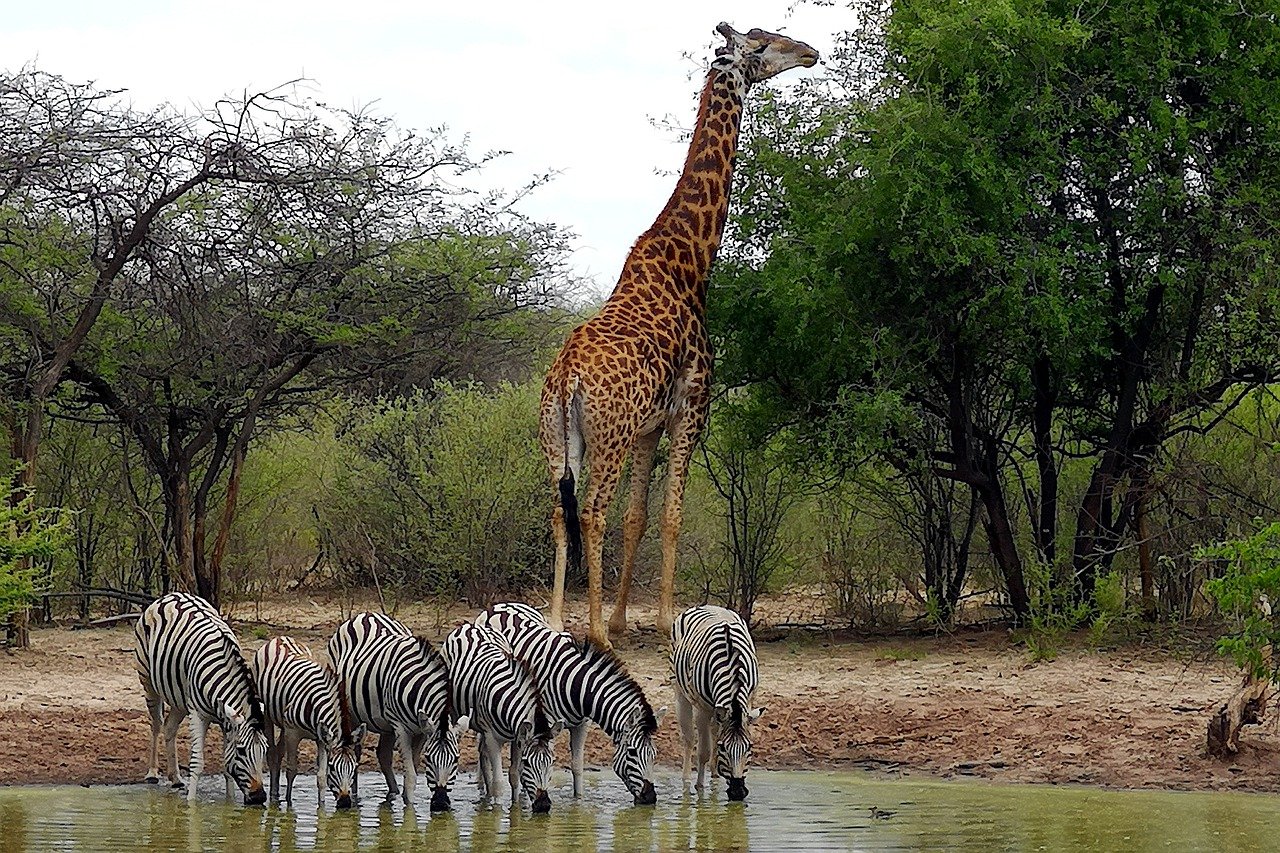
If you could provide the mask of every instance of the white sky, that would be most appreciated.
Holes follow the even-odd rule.
[[[520,186],[535,174],[554,169],[562,173],[521,206],[528,215],[565,226],[579,235],[571,263],[602,295],[610,292],[628,248],[664,205],[675,180],[668,173],[680,168],[685,145],[649,121],[670,114],[684,126],[692,125],[696,95],[716,24],[724,19],[743,32],[752,27],[783,31],[829,54],[834,34],[853,25],[848,8],[802,6],[790,12],[791,0],[733,0],[717,4],[690,0],[642,0],[636,2],[540,0],[328,2],[324,0],[206,0],[202,2],[39,0],[8,4],[0,31],[0,52],[12,70],[26,62],[73,80],[92,80],[104,88],[125,88],[140,106],[166,101],[180,107],[205,106],[224,94],[268,89],[298,77],[310,78],[316,98],[348,108],[370,104],[408,129],[448,125],[453,136],[470,135],[473,155],[497,148],[513,153],[484,170],[486,185]],[[767,85],[784,86],[790,81],[822,70],[795,69]],[[681,57],[684,51],[699,59],[701,67]]]

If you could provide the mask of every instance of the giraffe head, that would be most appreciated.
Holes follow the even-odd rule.
[[[738,67],[742,72],[748,85],[763,81],[794,67],[812,67],[819,59],[818,51],[807,44],[782,35],[755,28],[744,34],[736,31],[727,23],[720,23],[715,30],[726,39],[726,44],[716,50],[717,64],[728,64]]]

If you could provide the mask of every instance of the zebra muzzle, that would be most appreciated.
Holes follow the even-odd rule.
[[[345,792],[339,792],[336,798],[336,807],[339,809],[347,809],[352,807],[352,799],[349,793]]]
[[[641,789],[634,797],[634,803],[637,805],[652,805],[656,804],[656,792],[653,783],[649,780],[645,780]]]
[[[251,787],[244,793],[244,804],[247,806],[256,806],[265,804],[267,797],[266,791],[260,784],[256,787]]]
[[[740,801],[745,800],[749,791],[745,784],[745,777],[730,777],[728,787],[728,796],[731,801]]]
[[[444,786],[434,788],[430,803],[430,810],[433,812],[447,811],[451,809],[451,805],[447,790]]]
[[[547,790],[539,789],[532,804],[532,813],[549,813],[551,809],[551,803]]]

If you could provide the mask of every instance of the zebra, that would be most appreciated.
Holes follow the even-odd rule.
[[[332,669],[317,662],[308,648],[286,636],[271,639],[256,652],[251,667],[264,705],[265,727],[269,746],[268,759],[271,775],[271,797],[278,800],[280,767],[283,758],[287,766],[286,802],[292,803],[292,791],[297,769],[298,745],[304,737],[315,741],[317,752],[317,789],[322,798],[326,787],[334,794],[338,809],[352,806],[351,791],[358,768],[358,745],[365,733],[365,725],[353,729],[348,701]],[[276,726],[281,727],[281,740],[274,743]]]
[[[267,800],[261,781],[268,747],[263,728],[262,707],[252,674],[243,657],[233,632],[212,606],[194,595],[174,591],[154,601],[144,611],[135,625],[135,652],[136,666],[151,724],[148,783],[159,781],[158,742],[162,728],[165,736],[169,780],[175,788],[181,786],[176,753],[176,734],[182,720],[191,715],[191,756],[188,800],[195,802],[199,778],[204,768],[205,737],[210,723],[216,723],[223,732],[223,763],[227,799],[232,798],[232,782],[240,788],[246,805],[261,805]]]
[[[651,805],[657,801],[651,773],[656,753],[654,738],[659,722],[668,709],[662,708],[655,714],[639,684],[627,673],[625,666],[613,652],[585,638],[577,642],[570,633],[553,631],[537,610],[521,603],[501,603],[478,615],[475,622],[503,634],[513,646],[516,656],[528,665],[542,689],[542,698],[550,713],[564,720],[570,732],[571,766],[575,799],[582,797],[585,740],[591,722],[598,724],[614,743],[613,769],[638,805]]]
[[[392,749],[399,748],[404,769],[403,800],[410,805],[416,788],[417,766],[423,762],[428,784],[433,790],[430,807],[433,812],[450,809],[448,790],[456,777],[459,751],[458,740],[470,723],[466,715],[455,718],[447,663],[426,639],[411,635],[398,621],[365,612],[341,624],[329,642],[329,652],[334,661],[340,683],[349,698],[354,719],[380,734],[377,752],[380,768],[387,781],[388,795],[394,797],[398,791],[392,766]]]
[[[716,773],[727,780],[729,800],[744,800],[748,794],[745,777],[751,746],[749,724],[759,718],[765,709],[750,707],[758,681],[758,665],[754,645],[747,624],[737,613],[721,607],[704,605],[686,610],[673,623],[671,635],[671,665],[676,686],[675,699],[684,752],[683,785],[688,789],[695,738],[698,746],[698,790],[704,787],[706,765],[711,757],[713,736]]]
[[[560,721],[550,722],[544,709],[537,684],[526,666],[512,654],[511,646],[501,635],[485,627],[464,623],[455,628],[443,641],[441,651],[448,664],[453,683],[455,703],[470,715],[470,726],[479,736],[480,768],[478,781],[483,797],[498,796],[502,743],[510,743],[509,781],[514,806],[522,790],[530,799],[534,813],[550,812],[551,802],[547,791],[552,763],[551,744],[564,726]]]

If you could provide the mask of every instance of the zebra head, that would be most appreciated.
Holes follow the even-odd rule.
[[[550,811],[551,804],[548,792],[553,761],[552,744],[564,727],[563,721],[558,720],[548,725],[540,709],[535,715],[534,721],[523,721],[517,730],[516,741],[521,755],[520,778],[521,790],[530,798],[533,813],[546,813]]]
[[[715,710],[715,720],[718,734],[716,744],[717,774],[728,780],[728,795],[730,800],[744,800],[749,792],[744,781],[752,745],[748,725],[763,713],[764,708],[746,709],[736,700],[729,706],[717,706]]]
[[[362,724],[353,731],[344,733],[332,739],[327,749],[326,778],[327,786],[335,798],[336,805],[340,809],[350,808],[352,804],[351,792],[358,769],[359,758],[358,751],[366,732],[366,726]]]
[[[459,739],[468,728],[471,719],[467,714],[450,723],[450,711],[448,706],[436,721],[425,718],[420,721],[426,734],[423,755],[424,771],[428,784],[433,790],[430,805],[431,812],[448,811],[451,807],[448,791],[456,777],[460,753]]]
[[[230,703],[224,703],[222,717],[219,722],[223,732],[223,764],[225,773],[236,783],[243,795],[245,805],[260,805],[266,802],[266,793],[262,784],[262,777],[267,755],[267,742],[263,727],[262,708],[256,696],[250,696],[250,714],[246,716]]]
[[[629,716],[625,725],[614,738],[615,752],[612,765],[615,772],[633,796],[635,805],[652,805],[656,803],[656,794],[652,780],[652,767],[657,754],[653,739],[656,733],[658,723],[666,712],[665,706],[654,713],[646,703],[637,704]]]

